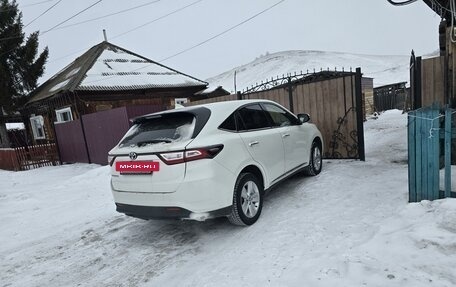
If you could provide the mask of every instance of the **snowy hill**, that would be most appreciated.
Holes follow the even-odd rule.
[[[347,71],[351,68],[361,67],[364,76],[374,78],[374,87],[404,81],[409,81],[409,66],[410,56],[392,56],[364,55],[333,52],[311,51],[286,51],[269,54],[260,57],[251,62],[206,80],[213,86],[222,86],[230,92],[234,92],[234,73],[236,70],[237,76],[237,89],[238,91],[251,86],[262,81],[278,75],[303,71],[303,72],[323,69],[340,70],[343,68]]]

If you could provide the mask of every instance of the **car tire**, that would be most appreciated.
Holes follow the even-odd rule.
[[[251,173],[241,173],[236,182],[233,195],[233,202],[231,214],[228,217],[229,221],[233,224],[242,226],[254,224],[258,219],[262,211],[264,190],[263,185],[258,178]]]
[[[309,165],[306,170],[306,174],[311,176],[315,176],[319,174],[321,172],[323,163],[322,161],[321,148],[321,147],[315,140],[312,144],[310,156]]]

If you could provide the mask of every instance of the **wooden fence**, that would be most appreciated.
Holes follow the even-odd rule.
[[[409,202],[418,202],[422,200],[433,200],[448,197],[456,197],[451,185],[451,162],[452,138],[456,138],[456,131],[452,126],[452,119],[453,109],[445,108],[442,114],[438,104],[433,104],[432,106],[416,110],[408,114],[408,162],[409,184]],[[443,169],[439,168],[443,165]],[[440,150],[443,146],[443,151]],[[440,158],[443,154],[443,159]]]
[[[429,106],[434,103],[438,103],[443,106],[443,105],[448,104],[448,99],[445,95],[446,91],[445,86],[445,57],[441,56],[432,58],[424,59],[420,57],[415,57],[412,53],[410,71],[410,78],[411,90],[410,98],[411,102],[410,105],[411,109],[416,109]]]
[[[374,108],[376,112],[380,112],[392,109],[407,110],[406,104],[407,94],[406,82],[401,82],[397,83],[383,86],[374,88]]]
[[[280,104],[296,114],[301,113],[308,113],[311,117],[311,122],[315,123],[322,133],[324,144],[324,158],[356,159],[365,160],[364,148],[363,115],[361,84],[361,71],[358,67],[356,72],[336,72],[324,71],[320,73],[311,74],[295,79],[291,76],[274,79],[252,88],[242,94],[213,98],[202,101],[191,102],[191,105],[239,99],[266,99],[274,101]]]
[[[55,144],[43,144],[41,145],[35,145],[26,147],[22,147],[11,149],[0,149],[0,168],[2,169],[18,171],[21,170],[27,170],[47,166],[52,166],[59,165],[60,162],[56,146]]]
[[[11,170],[15,171],[20,170],[19,162],[17,160],[15,149],[11,148],[1,148],[0,151],[0,169],[7,170]]]

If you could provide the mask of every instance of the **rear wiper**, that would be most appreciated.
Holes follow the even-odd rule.
[[[173,141],[166,139],[153,139],[155,140],[150,140],[138,142],[137,145],[139,147],[147,144],[162,143],[170,143]]]

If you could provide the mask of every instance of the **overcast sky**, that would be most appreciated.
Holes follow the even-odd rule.
[[[438,25],[441,19],[421,1],[402,7],[392,6],[385,0],[285,0],[273,8],[223,35],[187,52],[162,62],[168,66],[201,79],[205,79],[251,61],[262,54],[288,50],[317,50],[379,55],[409,55],[413,48],[418,56],[438,50]],[[40,36],[40,47],[48,46],[50,51],[46,73],[41,82],[56,73],[93,45],[103,41],[102,29],[107,29],[108,41],[156,61],[160,61],[208,39],[253,16],[279,2],[280,0],[103,0],[93,7],[55,29]],[[62,0],[51,10],[25,28],[26,33],[38,30],[44,32],[98,1],[94,0]],[[23,13],[23,24],[28,23],[59,0],[33,5],[47,0],[18,0],[19,6]],[[88,20],[137,6],[147,4],[140,8],[102,19],[59,29],[66,25]],[[118,37],[116,36],[161,17],[161,19]],[[189,7],[168,16],[164,16],[185,6]]]

